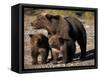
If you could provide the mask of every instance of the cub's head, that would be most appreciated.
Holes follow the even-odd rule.
[[[63,40],[57,35],[53,35],[49,37],[49,44],[51,48],[58,48],[63,44]]]
[[[30,35],[30,39],[31,47],[37,46],[38,47],[44,47],[50,45],[48,43],[48,39],[45,35],[41,34],[30,34],[29,37]]]

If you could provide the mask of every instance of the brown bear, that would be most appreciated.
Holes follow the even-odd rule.
[[[40,53],[41,59],[41,63],[43,64],[47,63],[47,60],[49,52],[49,46],[48,39],[45,35],[41,34],[31,34],[29,35],[30,37],[31,49],[32,53],[31,51],[32,60],[33,58],[32,64],[37,64],[38,62],[38,57]]]
[[[59,38],[64,42],[62,46],[63,48],[64,63],[65,63],[69,62],[72,58],[69,53],[69,48],[73,41],[75,44],[76,40],[79,45],[81,50],[81,55],[80,59],[83,60],[85,59],[86,55],[86,44],[87,42],[86,31],[83,25],[77,18],[73,17],[66,17],[59,15],[58,15],[44,14],[46,15],[42,14],[38,16],[37,17],[37,18],[32,25],[33,26],[38,29],[40,28],[47,29],[49,33],[49,35],[55,35],[55,34],[59,35]]]
[[[57,59],[59,58],[59,54],[61,54],[63,58],[63,60],[64,60],[64,57],[63,54],[64,54],[64,48],[63,48],[64,41],[63,40],[59,38],[59,36],[58,35],[52,35],[51,37],[49,37],[49,45],[50,45],[50,47],[52,49],[52,54],[53,54],[53,62],[55,64],[59,63],[57,62]],[[74,57],[74,54],[73,54],[75,52],[76,49],[75,49],[76,47],[75,47],[75,43],[73,41],[69,41],[69,44],[68,44],[68,55],[66,55],[67,57],[73,57],[69,59],[69,61],[72,61],[72,59]],[[64,62],[64,61],[63,61]]]

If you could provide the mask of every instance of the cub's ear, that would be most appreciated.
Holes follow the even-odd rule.
[[[46,14],[46,18],[49,19],[53,18],[52,17],[52,15],[48,14]]]
[[[33,22],[31,22],[30,25],[33,26]]]
[[[33,35],[31,34],[29,34],[29,36],[31,39]]]

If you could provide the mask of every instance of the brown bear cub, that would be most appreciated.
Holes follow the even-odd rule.
[[[41,63],[43,64],[47,63],[47,60],[49,52],[49,46],[48,39],[45,35],[41,34],[31,34],[29,35],[30,37],[31,49],[32,53],[31,51],[32,60],[33,58],[32,64],[38,64],[38,57],[40,53],[41,59]]]
[[[68,55],[65,56],[69,58],[68,60],[70,61],[68,62],[72,61],[72,57],[74,57],[75,50],[76,46],[75,48],[75,44],[72,40],[68,40],[66,41],[65,39],[65,41],[62,39],[56,34],[54,36],[53,34],[50,38],[49,36],[49,44],[52,50],[53,58],[53,63],[55,64],[59,63],[57,61],[59,57],[59,55],[63,55],[62,56],[63,61],[60,63],[64,63],[64,58],[63,54],[65,54],[64,51],[64,46],[63,48],[64,42],[65,42],[69,43],[66,45],[68,45],[68,49],[67,47],[68,51],[67,49]]]

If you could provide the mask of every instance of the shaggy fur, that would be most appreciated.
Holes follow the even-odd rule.
[[[64,42],[62,46],[63,50],[63,59],[64,63],[67,63],[72,60],[72,56],[70,54],[74,55],[73,54],[73,53],[69,51],[74,47],[71,46],[73,46],[72,44],[76,45],[75,44],[76,40],[80,46],[81,52],[81,57],[79,58],[84,59],[86,55],[86,40],[87,40],[86,36],[86,32],[84,27],[82,23],[77,19],[73,17],[65,17],[58,15],[52,15],[48,14],[42,15],[42,14],[38,16],[37,17],[37,21],[36,19],[33,25],[35,28],[40,29],[38,28],[43,28],[48,30],[49,34],[51,34],[51,36],[56,34],[60,36],[58,37],[64,41]]]
[[[49,51],[49,47],[48,38],[45,36],[41,34],[36,34],[38,35],[32,34],[30,35],[28,36],[30,36],[30,40],[32,53],[31,52],[32,60],[33,58],[32,64],[37,64],[38,62],[38,57],[40,53],[42,59],[41,60],[42,65],[43,64],[47,63],[47,60]]]

